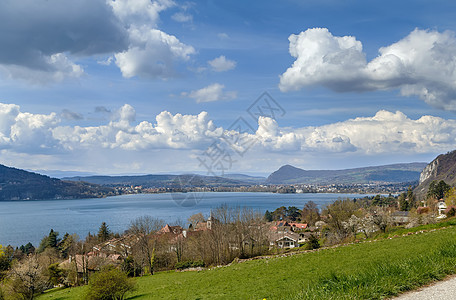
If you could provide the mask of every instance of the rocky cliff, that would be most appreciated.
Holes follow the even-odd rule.
[[[431,182],[435,180],[439,181],[444,180],[448,184],[454,186],[456,183],[456,150],[445,154],[441,154],[425,167],[420,176],[419,184],[415,190],[416,195],[420,198],[424,198]]]

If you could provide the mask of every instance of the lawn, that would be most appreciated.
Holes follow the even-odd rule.
[[[277,257],[246,262],[199,272],[165,272],[137,279],[136,291],[128,295],[129,299],[307,299],[382,299],[444,277],[448,274],[456,273],[456,227],[443,229],[396,238],[355,244],[285,257]],[[81,299],[85,292],[86,287],[53,291],[40,296],[39,300],[52,299]]]

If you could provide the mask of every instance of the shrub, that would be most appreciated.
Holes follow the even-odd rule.
[[[203,261],[186,261],[184,262],[179,262],[175,264],[175,268],[180,270],[189,268],[204,267],[205,265]]]
[[[455,206],[450,206],[446,211],[446,216],[449,217],[454,217],[456,214],[456,210]]]
[[[128,278],[126,274],[119,270],[113,267],[108,267],[95,274],[90,278],[89,283],[87,296],[86,298],[90,300],[123,300],[126,293],[134,289],[134,282]]]

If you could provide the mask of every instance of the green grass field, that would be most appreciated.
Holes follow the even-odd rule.
[[[456,226],[434,231],[391,239],[387,239],[344,246],[307,253],[303,253],[287,257],[278,257],[235,264],[230,266],[197,272],[164,272],[136,279],[136,291],[128,295],[128,299],[306,299],[382,299],[442,278],[449,274],[456,273]],[[87,287],[50,291],[40,296],[39,300],[52,299],[82,299]]]

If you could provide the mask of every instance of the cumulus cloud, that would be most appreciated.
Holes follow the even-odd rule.
[[[153,78],[168,78],[174,76],[174,64],[179,61],[187,61],[191,55],[195,53],[194,48],[179,41],[177,37],[168,34],[162,31],[157,28],[157,23],[159,19],[159,13],[175,5],[174,1],[164,0],[151,1],[149,0],[122,0],[118,1],[108,1],[112,7],[115,15],[117,15],[127,29],[128,35],[129,45],[127,49],[114,55],[116,64],[121,70],[123,77],[130,78],[135,76]]]
[[[136,111],[131,105],[126,104],[113,112],[111,120],[99,125],[91,126],[63,126],[57,114],[35,114],[21,111],[20,107],[14,104],[0,104],[0,151],[2,159],[51,155],[56,159],[77,161],[84,157],[95,163],[99,160],[117,160],[128,166],[128,152],[145,157],[154,151],[158,156],[153,155],[159,161],[163,152],[174,151],[184,151],[181,156],[191,157],[191,153],[203,152],[214,142],[223,143],[234,150],[243,152],[245,146],[242,141],[251,142],[249,151],[259,157],[267,153],[276,156],[284,161],[305,155],[331,156],[344,154],[361,156],[380,155],[400,155],[405,152],[409,155],[444,152],[456,148],[456,120],[449,120],[432,116],[423,116],[417,119],[411,119],[401,112],[378,111],[374,116],[360,117],[326,125],[297,128],[281,127],[276,120],[266,117],[259,117],[256,131],[242,132],[235,128],[230,130],[215,125],[206,111],[193,115],[174,114],[164,111],[158,114],[153,121],[137,120]],[[237,142],[228,145],[228,140]]]
[[[24,113],[20,111],[20,106],[13,104],[6,104],[0,103],[0,150],[5,149],[11,149],[18,152],[32,153],[51,152],[59,148],[59,143],[52,137],[52,129],[55,128],[60,121],[55,113],[52,113],[48,115]]]
[[[125,49],[128,44],[126,29],[120,24],[105,0],[89,0],[73,1],[69,0],[55,1],[39,1],[29,0],[19,1],[7,0],[0,2],[0,57],[0,64],[2,71],[12,78],[19,78],[38,82],[43,76],[49,81],[58,81],[68,77],[78,77],[83,73],[81,67],[68,60],[68,54],[75,57],[106,53]]]
[[[124,77],[129,78],[135,76],[157,78],[166,78],[171,77],[174,73],[173,65],[175,61],[181,60],[185,61],[189,59],[189,56],[195,53],[194,48],[182,43],[174,36],[166,34],[162,31],[146,27],[132,27],[129,31],[131,44],[128,50],[115,54],[116,62]]]
[[[256,134],[263,146],[272,150],[293,150],[309,152],[356,152],[364,154],[401,153],[405,151],[409,153],[423,153],[447,151],[456,147],[456,120],[447,120],[432,116],[424,116],[416,120],[411,119],[401,112],[392,112],[381,110],[372,117],[361,117],[340,122],[316,127],[308,127],[293,129],[279,128],[276,121],[264,117],[259,120],[260,125]]]
[[[158,26],[160,13],[176,5],[172,0],[89,0],[73,1],[69,0],[53,1],[40,1],[28,0],[20,1],[6,0],[0,3],[0,71],[5,77],[13,79],[24,79],[38,84],[61,81],[67,78],[78,78],[84,74],[84,68],[76,62],[87,57],[99,58],[102,54],[109,59],[97,63],[109,66],[113,61],[119,67],[124,77],[138,76],[156,78],[165,78],[173,76],[176,62],[185,61],[196,51],[192,47],[183,43],[176,37],[159,30]]]
[[[182,95],[195,99],[197,103],[206,102],[211,102],[223,100],[231,100],[237,97],[237,91],[224,91],[225,86],[219,83],[215,83],[208,86],[198,90],[192,91],[189,93],[183,93]]]
[[[443,109],[456,111],[456,39],[454,33],[449,31],[442,32],[415,29],[408,36],[393,44],[379,49],[379,56],[368,62],[362,48],[362,43],[351,36],[338,37],[333,35],[325,28],[313,28],[289,37],[289,52],[296,59],[292,66],[280,76],[279,88],[283,91],[297,90],[307,86],[322,85],[339,92],[399,89],[403,96],[417,96],[432,106]]]
[[[222,55],[210,61],[208,61],[208,63],[211,67],[213,71],[218,72],[222,72],[234,69],[236,65],[236,62],[232,60],[226,59],[226,57]]]

